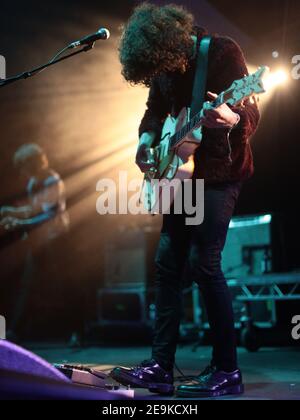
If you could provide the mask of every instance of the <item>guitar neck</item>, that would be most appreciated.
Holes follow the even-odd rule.
[[[233,82],[230,88],[221,93],[214,101],[210,102],[210,109],[215,109],[226,103],[232,106],[241,103],[246,98],[266,92],[265,85],[263,78],[269,71],[268,67],[264,66],[259,68],[256,72],[241,79]],[[170,147],[173,149],[179,146],[184,140],[189,133],[200,127],[199,123],[204,113],[204,107],[202,110],[190,119],[191,120],[170,138]]]
[[[175,148],[180,145],[186,136],[201,125],[198,124],[203,116],[203,107],[200,112],[190,119],[190,121],[179,130],[171,137],[170,142],[171,148]],[[211,109],[215,109],[223,104],[229,102],[232,98],[232,93],[234,89],[230,88],[219,95],[214,101],[210,102]]]

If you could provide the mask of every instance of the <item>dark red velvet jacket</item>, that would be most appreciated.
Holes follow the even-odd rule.
[[[256,104],[248,100],[241,106],[232,109],[240,115],[241,119],[237,127],[230,132],[229,137],[230,145],[228,141],[228,129],[204,129],[202,142],[196,153],[196,167],[194,177],[204,179],[209,184],[246,180],[253,174],[253,159],[249,139],[254,133],[257,127],[260,115]],[[168,114],[177,115],[183,107],[191,105],[192,94],[196,65],[196,58],[190,60],[190,65],[185,74],[163,74],[153,80],[147,104],[147,108],[139,129],[139,135],[146,131],[154,131],[159,139],[163,123]],[[248,74],[244,56],[239,46],[230,38],[214,36],[212,40],[209,55],[207,90],[218,94],[230,87],[233,81],[241,78]],[[197,29],[199,39],[205,34],[205,30]]]

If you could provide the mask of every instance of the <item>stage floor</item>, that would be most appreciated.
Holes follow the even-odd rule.
[[[265,348],[256,353],[250,354],[243,349],[239,349],[240,366],[243,372],[246,391],[245,396],[234,399],[253,400],[300,400],[300,348]],[[129,366],[149,358],[150,349],[143,347],[92,347],[80,349],[69,349],[62,345],[51,345],[27,344],[27,348],[39,355],[51,363],[61,363],[82,364],[96,366],[105,372],[118,365]],[[179,348],[177,355],[177,364],[186,375],[197,375],[209,362],[210,349],[206,347],[200,347],[195,353],[189,346]],[[149,393],[145,390],[136,390],[136,396],[156,400],[164,399]],[[175,376],[179,376],[179,373],[175,372]]]

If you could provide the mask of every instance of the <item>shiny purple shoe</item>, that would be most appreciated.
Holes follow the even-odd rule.
[[[119,383],[126,386],[130,386],[134,388],[140,388],[147,389],[151,392],[163,395],[170,396],[174,394],[173,375],[173,371],[166,371],[154,360],[148,360],[133,368],[119,367],[114,368],[110,373],[110,377]]]
[[[240,395],[244,393],[244,386],[242,380],[242,375],[239,369],[232,373],[228,373],[220,371],[215,371],[204,377],[200,377],[193,380],[184,383],[178,387],[176,392],[176,396],[182,398],[213,398],[225,396],[230,395]]]

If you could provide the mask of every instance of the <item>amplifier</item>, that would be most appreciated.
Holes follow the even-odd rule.
[[[272,259],[273,255],[272,244],[272,215],[267,214],[265,215],[259,215],[233,218],[230,224],[226,244],[223,253],[223,270],[226,278],[235,278],[244,277],[250,275],[261,275],[272,271],[273,267]]]
[[[144,287],[136,288],[127,287],[124,283],[123,287],[120,287],[112,289],[100,289],[98,292],[98,300],[97,304],[98,308],[98,323],[103,326],[110,325],[138,326],[147,324],[148,316],[146,301],[146,292]]]
[[[138,283],[146,284],[146,250],[144,233],[142,229],[125,229],[120,228],[114,238],[111,239],[107,244],[105,248],[105,263],[104,286],[111,288],[115,286],[119,287],[125,284],[135,286],[133,285]]]

